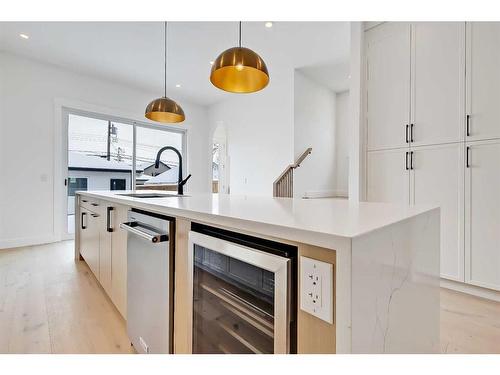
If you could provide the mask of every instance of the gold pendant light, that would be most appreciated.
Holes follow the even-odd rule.
[[[164,22],[165,36],[164,70],[164,96],[151,101],[146,108],[145,113],[145,117],[151,120],[164,123],[179,123],[185,120],[185,115],[181,106],[171,99],[166,96],[167,90],[167,22]]]
[[[214,62],[211,71],[210,80],[213,85],[222,90],[235,93],[251,93],[261,90],[267,86],[269,82],[269,74],[265,62],[258,54],[250,49],[241,46],[241,20],[239,23],[239,46],[231,48],[221,53]]]

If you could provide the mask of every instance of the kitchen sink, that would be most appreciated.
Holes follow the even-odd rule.
[[[122,196],[126,196],[136,198],[156,198],[175,197],[184,197],[187,195],[180,195],[176,193],[171,194],[151,193],[126,193],[122,194],[116,194]]]

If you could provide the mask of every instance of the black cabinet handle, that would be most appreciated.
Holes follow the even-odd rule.
[[[408,170],[409,170],[408,163],[408,156],[409,152],[407,151],[405,155],[405,169]]]
[[[83,204],[84,203],[87,203],[88,201],[84,199],[82,199]]]
[[[111,226],[111,213],[114,209],[114,207],[107,207],[107,231],[109,232],[113,232],[113,228]]]
[[[470,164],[469,155],[470,146],[467,146],[466,149],[466,167],[469,168],[470,168]]]
[[[470,116],[468,113],[466,116],[466,136],[470,136]]]
[[[410,154],[410,169],[412,170],[414,169],[413,162],[413,153],[415,152],[411,151]]]
[[[414,142],[414,138],[413,133],[414,124],[412,123],[410,126],[410,143],[413,143]]]
[[[83,211],[81,214],[81,229],[86,229],[86,226],[84,224],[84,219],[86,215],[85,211],[84,213]]]
[[[409,127],[408,123],[407,125],[406,123],[405,138],[406,143],[409,143],[408,133]]]
[[[100,205],[96,203],[91,203],[91,205],[96,207]]]

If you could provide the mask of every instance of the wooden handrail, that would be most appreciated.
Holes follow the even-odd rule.
[[[273,197],[293,197],[293,173],[294,169],[298,168],[307,156],[312,153],[312,148],[308,148],[299,156],[293,164],[288,165],[285,169],[273,183]]]

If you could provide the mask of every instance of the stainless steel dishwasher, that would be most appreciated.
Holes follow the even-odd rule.
[[[129,339],[138,353],[145,353],[166,354],[172,352],[173,292],[173,267],[175,219],[165,216],[132,209],[128,214],[128,222],[123,223],[119,226],[128,232],[127,237],[127,328]]]

